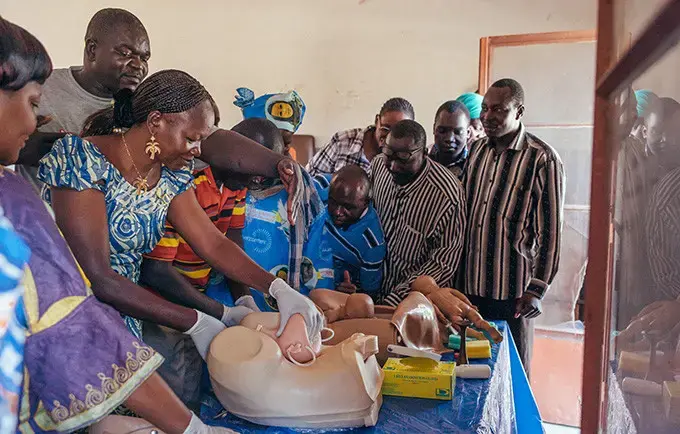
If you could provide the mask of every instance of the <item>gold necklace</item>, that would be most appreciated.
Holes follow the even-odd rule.
[[[132,184],[134,188],[135,186],[137,196],[148,191],[149,184],[148,183],[148,177],[154,169],[154,165],[147,173],[143,178],[136,165],[127,145],[124,134],[121,134],[122,141],[125,149],[132,163],[134,169],[137,174],[136,178]]]

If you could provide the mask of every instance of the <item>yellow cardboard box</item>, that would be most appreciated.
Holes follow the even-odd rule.
[[[665,381],[663,384],[663,404],[666,416],[668,420],[674,423],[680,423],[680,382],[673,382]]]
[[[389,358],[383,367],[383,371],[385,375],[382,388],[383,395],[423,398],[442,400],[451,400],[455,386],[455,362],[438,362],[425,358],[408,357],[410,358]]]

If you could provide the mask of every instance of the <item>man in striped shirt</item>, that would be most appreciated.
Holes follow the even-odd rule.
[[[651,273],[651,280],[653,291],[646,291],[651,293],[650,301],[680,298],[680,168],[676,168],[659,181],[652,193],[647,210],[646,226],[647,240],[646,247]],[[637,264],[625,263],[624,267],[637,267]],[[638,306],[638,311],[643,307]]]
[[[533,333],[533,327],[530,320],[541,314],[541,301],[558,269],[563,208],[564,172],[560,157],[552,147],[528,132],[520,121],[524,113],[524,93],[520,84],[513,79],[502,79],[493,84],[484,97],[481,117],[487,136],[473,144],[463,181],[466,193],[469,223],[466,239],[466,254],[461,266],[465,292],[486,319],[507,320],[518,347],[526,372],[529,372]]]
[[[411,120],[404,120],[393,126],[386,140],[382,155],[375,158],[370,166],[374,192],[374,206],[383,225],[387,247],[387,254],[383,268],[384,274],[379,301],[395,307],[410,291],[410,285],[418,276],[428,275],[434,278],[440,286],[451,286],[461,255],[465,230],[465,210],[464,193],[460,182],[448,169],[426,157],[426,133],[421,125]]]

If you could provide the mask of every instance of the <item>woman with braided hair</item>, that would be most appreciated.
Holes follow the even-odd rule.
[[[251,311],[243,306],[224,307],[222,322],[193,309],[174,304],[153,294],[137,285],[143,254],[152,250],[161,238],[166,218],[195,251],[215,268],[232,279],[277,298],[282,316],[281,331],[292,314],[300,313],[305,319],[310,335],[320,332],[322,318],[310,300],[255,264],[243,251],[216,229],[189,190],[193,182],[191,169],[194,157],[200,155],[202,140],[209,136],[215,122],[214,104],[207,90],[195,79],[182,71],[167,70],[154,73],[134,91],[124,90],[116,95],[114,107],[95,114],[85,123],[84,138],[68,136],[56,142],[51,152],[41,160],[39,178],[50,187],[43,196],[53,207],[57,223],[92,284],[94,295],[123,314],[129,329],[141,339],[141,320],[156,323],[191,335],[199,354],[205,356],[212,338],[226,325],[236,324]]]

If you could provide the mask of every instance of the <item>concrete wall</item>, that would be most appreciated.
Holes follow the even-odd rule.
[[[477,88],[479,38],[485,36],[595,28],[596,2],[592,0],[291,0],[284,2],[265,0],[107,0],[57,0],[49,2],[33,0],[1,0],[0,14],[29,29],[46,45],[57,68],[81,63],[85,27],[92,14],[103,7],[122,7],[135,13],[145,24],[150,34],[152,50],[151,72],[166,68],[184,69],[199,78],[216,98],[222,110],[223,126],[228,126],[240,120],[240,112],[232,105],[234,89],[241,86],[251,87],[257,94],[296,88],[309,107],[301,132],[317,136],[317,141],[324,141],[337,130],[368,125],[383,102],[393,96],[402,96],[413,102],[418,120],[430,130],[435,110],[441,102]]]

